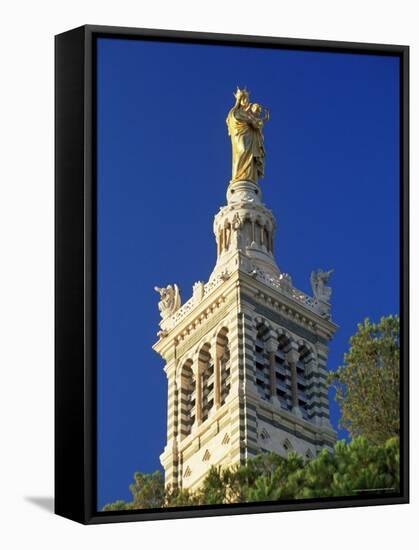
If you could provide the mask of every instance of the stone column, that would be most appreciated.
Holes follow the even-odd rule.
[[[297,370],[296,366],[299,358],[299,354],[296,348],[296,344],[291,344],[291,349],[287,352],[286,357],[291,373],[292,404],[292,412],[297,416],[301,418],[302,417],[302,413],[299,407],[298,401]]]
[[[231,245],[233,250],[236,250],[241,249],[242,245],[241,229],[241,225],[237,227],[233,227],[232,230]]]
[[[321,426],[329,429],[333,429],[330,422],[330,417],[328,393],[327,374],[328,374],[327,367],[328,346],[319,342],[316,344],[317,352],[317,363],[316,367],[317,373],[317,390],[318,398],[317,396],[319,416],[318,420]]]
[[[226,232],[226,249],[228,249],[230,248],[231,234],[231,227],[230,223],[228,223],[225,230]]]
[[[228,235],[227,226],[224,226],[223,230],[224,234],[224,245],[226,252],[228,249]]]
[[[171,361],[167,363],[164,369],[165,370],[168,382],[168,398],[167,421],[167,441],[169,442],[177,436],[177,424],[176,420],[177,400],[177,387],[175,375],[176,367],[176,363],[173,358]]]
[[[175,416],[177,420],[177,424],[176,427],[175,432],[180,442],[184,437],[183,432],[184,425],[183,421],[182,408],[183,390],[184,386],[182,382],[182,367],[178,372],[175,379],[175,386],[177,390],[177,399],[175,405]]]
[[[306,393],[308,400],[308,411],[310,415],[312,422],[318,425],[322,424],[321,423],[321,417],[317,417],[317,412],[316,410],[318,405],[316,399],[317,383],[317,362],[314,356],[313,352],[311,352],[309,358],[305,362],[305,368],[304,372],[306,383],[310,385],[311,389],[306,389]]]
[[[244,385],[246,393],[254,397],[259,398],[256,382],[256,368],[255,343],[257,336],[257,331],[253,319],[254,311],[254,307],[247,304],[242,304],[242,312],[243,316],[242,321],[242,335],[241,350],[243,355],[244,365]],[[230,364],[232,363],[231,356],[230,358]]]
[[[214,371],[214,405],[215,409],[219,409],[221,402],[221,359],[223,351],[222,346],[217,345],[217,343],[213,341],[212,349],[215,350]]]
[[[166,365],[164,369],[166,373],[168,381],[168,398],[167,421],[167,442],[161,457],[161,462],[165,472],[165,485],[176,487],[178,482],[178,463],[177,440],[177,415],[176,413],[178,404],[177,393],[177,386],[175,376],[175,360],[171,359]]]
[[[195,410],[196,425],[199,426],[202,422],[202,370],[199,359],[197,359],[196,367],[195,372],[195,385],[196,383],[195,389],[196,393],[195,400],[195,404],[196,412]]]
[[[256,244],[255,226],[255,221],[252,217],[251,219],[252,235],[251,241],[251,245],[254,244],[252,245]]]
[[[272,402],[275,403],[277,402],[276,377],[276,352],[278,348],[278,341],[277,337],[270,336],[265,343],[265,348],[268,355],[269,366],[270,384],[270,397]]]

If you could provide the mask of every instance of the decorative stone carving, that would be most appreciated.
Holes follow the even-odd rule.
[[[235,231],[236,231],[240,229],[242,224],[242,221],[238,212],[236,212],[233,218],[232,222],[232,226]]]
[[[180,291],[177,285],[176,284],[172,285],[169,285],[166,287],[161,288],[156,286],[154,290],[160,294],[160,300],[158,306],[161,316],[163,320],[170,316],[180,308],[181,304]]]
[[[222,272],[221,272],[219,276],[222,281],[225,281],[229,279],[230,278],[230,274],[228,270],[227,269]]]
[[[210,451],[209,453],[208,448],[205,452],[203,457],[202,460],[203,461],[205,462],[210,460],[211,456]]]
[[[329,279],[334,270],[333,269],[325,272],[320,269],[311,273],[310,280],[313,293],[315,298],[320,301],[328,303],[330,299],[332,291],[331,287],[326,286]]]
[[[199,303],[201,301],[204,296],[205,287],[204,282],[200,281],[197,281],[193,286],[193,299],[195,303]]]
[[[325,318],[330,319],[330,299],[332,291],[331,287],[326,286],[327,283],[330,277],[333,272],[333,269],[325,272],[320,269],[311,273],[310,280],[316,304],[315,308],[318,314]]]
[[[221,443],[223,444],[221,445],[228,445],[230,442],[230,438],[228,434],[229,433],[225,433],[225,434],[223,438]]]
[[[264,428],[263,428],[260,433],[260,437],[263,441],[264,440],[270,439],[270,435],[268,431]]]
[[[283,446],[284,450],[288,452],[293,451],[293,447],[291,443],[288,438],[286,438],[283,443]]]
[[[292,279],[290,275],[286,273],[282,272],[281,272],[278,278],[280,286],[285,290],[291,292],[291,291],[293,287],[292,283]]]

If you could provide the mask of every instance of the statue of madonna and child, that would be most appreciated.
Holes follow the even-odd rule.
[[[264,172],[265,152],[262,132],[264,123],[269,119],[269,110],[256,103],[249,102],[249,92],[245,89],[238,88],[234,95],[236,100],[234,106],[229,112],[226,121],[232,144],[232,176],[231,183],[238,181],[250,181],[257,184],[259,178],[263,178]]]

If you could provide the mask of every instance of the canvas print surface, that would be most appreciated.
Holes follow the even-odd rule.
[[[97,511],[134,510],[351,497],[400,494],[400,416],[400,135],[400,69],[398,56],[357,54],[148,40],[97,39]]]

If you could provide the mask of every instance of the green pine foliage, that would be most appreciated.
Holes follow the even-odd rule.
[[[112,511],[236,503],[360,496],[368,494],[398,494],[400,481],[399,417],[400,403],[399,379],[400,375],[400,323],[398,315],[381,318],[379,323],[372,323],[367,319],[359,325],[357,333],[351,337],[349,350],[344,357],[344,364],[335,371],[329,372],[329,381],[336,389],[336,399],[340,406],[342,415],[339,425],[348,430],[352,439],[350,444],[343,440],[337,441],[333,454],[324,448],[314,459],[306,460],[295,453],[289,453],[287,458],[271,453],[263,453],[240,466],[223,468],[211,467],[199,490],[193,492],[183,489],[165,487],[163,474],[160,470],[150,474],[136,472],[130,488],[133,500],[129,502],[118,500],[103,507],[103,511]]]
[[[130,503],[128,503],[123,500],[118,500],[114,502],[107,504],[102,508],[102,511],[107,512],[114,511],[118,511],[131,509]]]
[[[344,364],[335,371],[329,372],[329,381],[336,390],[336,398],[341,410],[340,426],[348,430],[352,438],[362,435],[371,443],[382,444],[390,437],[399,437],[400,433],[400,321],[398,316],[382,317],[379,323],[371,323],[368,319],[358,325],[358,331],[350,340],[350,348],[344,357]]]
[[[162,473],[158,471],[152,474],[135,474],[135,482],[130,487],[133,498],[132,502],[117,501],[104,507],[102,511],[111,511],[156,508],[251,502],[261,502],[315,498],[320,498],[360,496],[367,494],[398,494],[400,481],[400,464],[399,441],[397,437],[390,438],[382,445],[371,445],[365,438],[360,436],[348,443],[343,440],[337,442],[333,453],[323,449],[315,458],[306,461],[295,453],[290,453],[286,459],[274,453],[262,453],[241,466],[228,468],[211,468],[199,490],[195,492],[184,490],[165,488]]]

